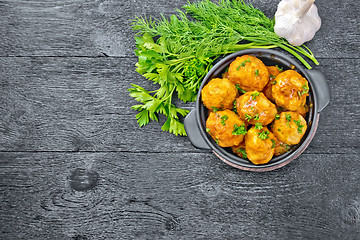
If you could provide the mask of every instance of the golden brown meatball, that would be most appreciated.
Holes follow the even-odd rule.
[[[299,114],[295,112],[283,112],[278,116],[280,116],[278,120],[277,118],[272,125],[272,131],[277,138],[281,141],[287,144],[292,145],[298,144],[305,133],[307,128],[307,124],[304,118]]]
[[[269,74],[269,81],[265,87],[262,92],[264,93],[264,94],[270,101],[275,102],[275,100],[272,95],[272,85],[275,84],[275,77],[283,70],[281,70],[276,66],[267,66],[267,67]]]
[[[201,92],[202,101],[207,108],[211,110],[215,108],[216,109],[232,109],[234,101],[238,95],[238,91],[234,83],[225,78],[214,78],[206,85],[204,87]]]
[[[245,145],[245,141],[241,142],[239,145],[233,146],[231,147],[232,151],[240,157],[244,159],[247,159],[247,156],[245,148],[246,148]]]
[[[263,164],[265,164],[269,162],[272,158],[274,154],[274,150],[270,151],[257,151],[250,148],[246,148],[247,156],[250,161],[256,165]]]
[[[266,125],[273,121],[277,113],[276,106],[266,98],[264,94],[260,92],[256,91],[250,91],[252,92],[247,92],[236,99],[236,106],[237,112],[241,119],[250,123],[250,124],[261,123],[264,125]]]
[[[281,155],[289,151],[289,150],[291,146],[277,139],[275,149],[274,155],[277,156]]]
[[[253,56],[248,55],[244,55],[236,58],[230,65],[229,68],[229,79],[236,84],[238,84],[243,90],[248,91],[256,90],[258,91],[262,91],[264,87],[265,87],[269,80],[269,75],[268,71],[266,67],[261,60]]]
[[[277,66],[266,66],[267,69],[269,73],[269,78],[272,80],[274,80],[277,75],[283,71],[282,69]]]
[[[226,71],[222,74],[222,78],[230,79],[229,78],[229,74],[228,70]]]
[[[308,81],[304,78],[297,72],[293,70],[287,70],[276,76],[275,81],[276,82],[272,87],[272,95],[277,105],[291,111],[295,111],[303,105],[305,104],[309,89],[308,85]]]
[[[270,77],[270,80],[263,90],[262,93],[263,91],[263,93],[267,98],[268,99],[273,102],[275,102],[275,100],[272,96],[272,88],[273,82]]]
[[[259,125],[251,127],[245,137],[245,147],[248,159],[255,164],[264,164],[270,161],[274,154],[276,143],[276,137],[266,128],[268,127],[263,127]]]
[[[206,130],[211,136],[217,142],[219,146],[224,147],[229,147],[233,146],[238,145],[243,141],[246,130],[245,123],[241,120],[237,114],[230,110],[223,110],[225,111],[210,112],[209,116],[206,122]]]
[[[305,118],[306,115],[309,110],[309,108],[307,104],[305,104],[298,109],[293,112],[295,112],[299,113],[301,115]]]

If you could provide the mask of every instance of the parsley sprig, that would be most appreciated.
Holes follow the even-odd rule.
[[[140,111],[136,116],[137,121],[140,127],[145,125],[149,123],[150,119],[153,120],[158,121],[157,112],[164,115],[168,118],[162,127],[162,131],[168,131],[176,135],[184,135],[184,126],[179,120],[178,114],[186,116],[189,111],[181,108],[178,108],[174,105],[165,101],[169,101],[166,99],[160,99],[151,95],[148,91],[141,87],[132,83],[131,85],[133,88],[129,89],[130,95],[138,101],[143,103],[143,105],[133,105],[132,109]]]

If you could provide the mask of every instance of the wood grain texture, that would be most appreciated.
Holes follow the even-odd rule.
[[[147,0],[143,1],[97,0],[89,1],[81,0],[77,1],[65,0],[40,1],[36,0],[24,1],[14,0],[16,1],[1,1],[0,6],[1,12],[0,21],[4,24],[0,27],[0,31],[4,33],[0,42],[0,56],[124,56],[133,56],[134,42],[134,34],[131,30],[131,21],[136,16],[143,15],[159,17],[161,13],[168,15],[176,12],[174,8],[180,8],[188,2],[184,0],[169,1]],[[356,1],[338,1],[316,0],[323,25],[316,35],[315,39],[308,44],[316,56],[328,58],[332,57],[349,58],[358,57],[358,50],[360,46],[360,28],[356,9],[358,8]],[[268,17],[272,17],[276,11],[278,1],[266,0],[259,1],[249,1],[256,7],[262,10]]]
[[[161,126],[165,119],[161,118],[160,123],[154,122],[147,126],[139,129],[135,119],[136,112],[129,107],[137,103],[131,98],[126,90],[130,87],[130,83],[135,83],[150,89],[157,88],[135,72],[135,58],[50,58],[34,57],[32,58],[0,58],[0,65],[4,67],[0,73],[0,110],[2,117],[0,121],[0,132],[4,135],[0,140],[0,149],[4,151],[134,151],[167,152],[192,150],[196,151],[185,137],[176,137],[161,131]],[[331,94],[331,104],[321,113],[319,127],[316,135],[308,150],[312,153],[354,153],[358,152],[360,129],[358,123],[351,121],[360,117],[359,79],[358,70],[352,67],[360,64],[359,59],[337,60],[339,59],[323,59],[323,64],[317,68],[323,72],[329,83]],[[191,110],[195,104],[179,104]],[[350,132],[343,129],[346,125],[350,126]]]
[[[325,75],[330,86],[331,102],[321,113],[317,133],[307,150],[298,158],[285,167],[271,172],[255,173],[240,171],[225,164],[210,152],[194,148],[186,137],[177,137],[159,129],[165,118],[139,129],[134,117],[136,113],[129,107],[136,103],[127,93],[131,82],[149,89],[157,88],[135,72],[134,34],[129,27],[134,16],[145,15],[158,17],[162,14],[170,15],[187,2],[183,0],[168,1],[162,0],[127,1],[113,0],[48,0],[6,0],[0,2],[0,169],[0,239],[72,239],[76,240],[107,239],[331,239],[360,239],[360,160],[359,123],[360,113],[359,80],[360,50],[358,3],[350,0],[338,1],[316,0],[323,26],[308,45],[321,63],[315,68]],[[260,0],[250,2],[271,17],[275,12],[278,1]],[[180,106],[190,109],[195,105],[176,102]]]
[[[167,154],[132,153],[2,153],[0,169],[2,207],[0,211],[0,220],[9,224],[1,225],[2,236],[6,239],[18,239],[23,237],[22,233],[26,233],[26,239],[42,238],[69,239],[81,236],[87,239],[132,239],[269,239],[355,239],[360,233],[359,225],[360,221],[359,176],[357,171],[360,167],[359,159],[342,160],[340,155],[304,154],[290,165],[276,171],[261,174],[239,171],[224,164],[211,154],[199,153],[174,153],[170,161]],[[86,185],[88,179],[85,173],[95,173],[99,176],[95,185],[81,191],[73,189],[71,185],[71,176],[76,172]]]

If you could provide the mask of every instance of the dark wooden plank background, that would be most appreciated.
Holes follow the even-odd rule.
[[[142,129],[138,127],[130,106],[135,103],[126,91],[132,82],[150,88],[151,84],[134,71],[137,59],[134,55],[134,33],[130,30],[131,20],[137,15],[166,16],[187,3],[183,0],[170,1],[160,0],[129,1],[115,0],[68,0],[30,1],[0,0],[0,170],[0,239],[360,239],[360,181],[359,134],[360,102],[359,71],[360,59],[359,6],[356,0],[335,1],[315,0],[324,25],[309,44],[321,64],[315,67],[327,77],[331,94],[331,102],[321,114],[317,134],[306,151],[292,163],[276,171],[258,174],[240,171],[224,164],[210,152],[196,149],[191,145],[186,137],[177,137],[161,131],[159,123],[152,123]],[[265,0],[253,1],[253,5],[272,17],[279,1]],[[195,105],[191,103],[182,106],[190,109]]]

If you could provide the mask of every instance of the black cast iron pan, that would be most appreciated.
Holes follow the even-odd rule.
[[[278,51],[267,49],[247,49],[229,55],[224,58],[214,65],[204,78],[200,87],[195,108],[187,116],[184,121],[185,129],[189,139],[196,148],[207,149],[212,150],[216,156],[226,163],[234,167],[244,170],[261,172],[273,170],[283,166],[295,159],[307,148],[315,134],[319,119],[319,113],[326,107],[330,100],[330,96],[328,86],[324,77],[321,73],[315,70],[308,70],[303,68],[297,61]],[[242,159],[232,152],[230,148],[223,148],[217,145],[216,143],[206,131],[206,121],[208,114],[207,108],[202,104],[201,97],[201,90],[212,78],[219,77],[236,57],[244,55],[252,55],[262,60],[266,66],[272,66],[277,65],[285,69],[283,70],[292,69],[298,72],[309,81],[309,95],[307,101],[309,107],[309,111],[306,117],[308,127],[306,132],[300,143],[294,146],[286,153],[279,156],[275,156],[266,164],[260,165],[256,165],[245,159]]]

